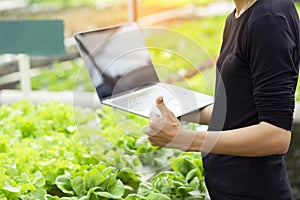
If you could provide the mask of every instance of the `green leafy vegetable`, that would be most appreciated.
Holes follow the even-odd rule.
[[[29,199],[54,200],[129,199],[182,199],[201,195],[202,190],[199,189],[203,182],[200,159],[199,154],[186,154],[176,150],[152,147],[141,129],[147,125],[147,121],[131,114],[122,115],[122,120],[128,123],[134,122],[135,126],[127,129],[120,128],[123,124],[116,120],[114,110],[106,107],[98,111],[86,110],[57,102],[34,105],[26,101],[20,101],[10,106],[4,105],[0,107],[0,114],[2,118],[0,122],[0,199],[6,199],[15,200],[20,199],[25,200]],[[163,171],[171,167],[173,171],[165,172]],[[190,194],[196,190],[199,190],[198,194]],[[99,113],[100,118],[96,118]]]

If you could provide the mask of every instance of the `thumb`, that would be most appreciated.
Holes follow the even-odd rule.
[[[164,101],[162,96],[160,96],[156,98],[156,105],[159,109],[160,111],[164,110],[168,110],[164,103]]]

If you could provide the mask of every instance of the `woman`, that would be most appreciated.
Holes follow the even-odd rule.
[[[217,64],[217,77],[215,99],[214,105],[208,106],[200,111],[200,123],[209,125],[208,131],[191,131],[183,129],[179,121],[165,105],[161,96],[157,98],[157,106],[160,112],[150,114],[149,126],[147,127],[146,132],[152,145],[173,148],[177,148],[187,151],[198,151],[207,153],[203,159],[206,185],[212,200],[248,200],[252,199],[277,200],[292,200],[292,194],[284,162],[284,155],[288,150],[290,142],[294,108],[294,95],[298,76],[300,52],[300,30],[299,19],[292,0],[234,0],[236,8],[227,18],[220,55]],[[220,117],[223,112],[224,120]]]

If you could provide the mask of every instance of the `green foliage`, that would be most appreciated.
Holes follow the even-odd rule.
[[[141,130],[147,125],[147,120],[131,114],[121,113],[108,107],[94,111],[87,109],[77,108],[57,102],[34,105],[26,101],[21,101],[10,105],[1,105],[0,110],[0,199],[8,199],[13,200],[17,199],[28,200],[36,199],[45,200],[58,200],[129,199],[172,199],[172,195],[165,191],[175,191],[180,198],[193,197],[199,197],[188,192],[195,190],[203,192],[201,185],[203,181],[202,164],[197,156],[190,154],[182,154],[178,157],[179,151],[159,148],[151,146]],[[162,170],[169,169],[173,168],[170,178],[171,189],[167,186],[162,189],[158,187],[164,175],[159,175]],[[179,170],[184,162],[191,163],[185,170],[191,169],[191,173],[185,173]],[[171,187],[177,181],[181,181],[178,191]],[[130,127],[126,127],[122,122],[134,124]]]
[[[70,132],[70,127],[75,127],[72,111],[72,107],[60,103],[42,104],[35,106],[26,101],[22,101],[16,103],[11,106],[3,105],[0,109],[1,120],[0,125],[1,150],[0,157],[0,171],[2,172],[0,178],[0,195],[7,197],[9,199],[18,199],[19,196],[23,199],[44,199],[39,197],[47,193],[57,193],[55,189],[55,179],[66,171],[70,172],[85,165],[95,164],[100,162],[87,153],[85,148],[78,142],[78,137],[75,130]]]
[[[38,76],[31,78],[32,90],[43,90],[56,91],[73,90],[90,91],[94,91],[93,87],[90,81],[89,76],[81,60],[73,60],[75,61],[68,62],[58,63],[60,62],[55,63],[51,69],[43,69],[41,73]]]
[[[295,96],[296,100],[296,101],[300,101],[300,75],[299,77],[297,87]]]
[[[300,75],[299,77],[297,87],[296,93],[295,96],[296,101],[300,101]],[[298,12],[299,15],[300,12],[300,3],[299,2],[295,2],[296,8]]]
[[[296,8],[298,12],[299,14],[300,12],[300,3],[299,2],[295,2]]]
[[[295,96],[296,101],[300,101],[300,75],[299,77],[297,87],[296,93]],[[299,2],[295,2],[296,8],[298,12],[299,15],[300,12],[300,3]]]
[[[129,157],[134,160],[137,157],[140,163],[136,162],[135,165],[140,164],[158,168],[165,167],[168,162],[168,159],[178,155],[179,150],[167,149],[163,148],[155,147],[150,144],[142,130],[147,126],[148,120],[139,116],[122,111],[113,109],[109,107],[105,107],[99,111],[99,115],[101,116],[101,120],[99,124],[101,128],[103,134],[108,141],[110,141],[116,152],[120,148],[126,154],[127,158]]]
[[[174,170],[172,171],[165,171],[158,174],[152,178],[152,185],[148,184],[140,184],[140,187],[138,191],[138,194],[153,198],[156,196],[161,195],[161,196],[156,198],[182,200],[194,198],[200,200],[206,197],[202,194],[205,189],[203,182],[203,172],[201,156],[199,153],[182,153],[177,157],[169,160],[171,168]]]
[[[111,167],[107,167],[106,165],[101,164],[90,167],[90,169],[85,169],[84,171],[76,172],[72,175],[68,173],[61,175],[57,177],[55,183],[60,190],[65,194],[71,196],[71,198],[92,199],[92,197],[96,197],[96,199],[105,199],[103,198],[112,199],[120,199],[123,195],[125,190],[124,185],[121,180],[117,178],[118,172],[115,168]],[[51,198],[51,194],[46,197]]]
[[[169,31],[158,31],[153,33],[146,38],[146,42],[149,48],[152,60],[157,70],[159,78],[163,81],[167,81],[173,77],[180,77],[183,72],[197,70],[211,62],[218,56],[221,45],[223,30],[225,23],[226,15],[223,16],[207,17],[199,19],[189,20],[178,24],[169,28]],[[192,89],[206,94],[213,95],[214,91],[215,73],[215,67],[209,66],[212,68],[200,72],[198,71],[195,76],[174,82],[173,84]]]
[[[192,20],[187,21],[181,25],[180,25],[171,29],[179,32],[191,38],[196,42],[207,52],[209,56],[213,57],[218,56],[221,46],[223,31],[223,29],[225,25],[226,15],[221,16],[207,17],[206,17],[198,19]],[[191,52],[193,51],[190,52],[196,55],[194,57],[198,58],[197,52]]]

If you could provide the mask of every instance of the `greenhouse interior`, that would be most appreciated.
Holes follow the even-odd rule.
[[[85,57],[79,50],[75,35],[122,24],[137,24],[142,31],[145,47],[160,81],[214,97],[216,77],[216,65],[222,43],[223,30],[227,16],[234,10],[234,1],[229,0],[49,0],[0,0],[0,200],[115,200],[211,200],[205,182],[201,153],[151,145],[145,132],[149,119],[130,112],[100,103],[93,81],[86,66],[89,55]],[[300,80],[299,78],[295,95],[294,121],[290,147],[285,156],[286,166],[294,198],[300,199]],[[192,130],[207,130],[208,126],[181,121],[183,127]],[[122,51],[123,46],[121,42],[114,47],[116,51]],[[300,11],[300,2],[294,1],[298,12]],[[100,45],[94,40],[94,46]]]

